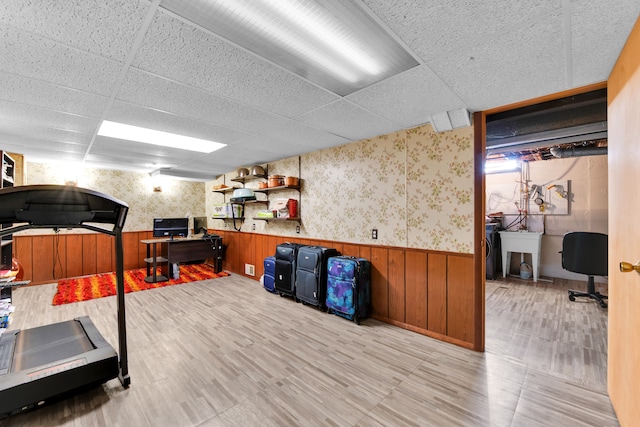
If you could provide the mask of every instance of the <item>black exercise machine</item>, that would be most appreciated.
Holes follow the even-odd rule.
[[[63,322],[23,330],[7,331],[0,336],[0,419],[44,404],[75,391],[100,384],[117,377],[125,388],[130,385],[127,357],[122,232],[128,210],[126,203],[96,191],[68,186],[44,185],[10,187],[0,190],[0,237],[33,228],[51,228],[55,230],[75,228],[83,228],[114,236],[115,240],[119,353],[104,339],[90,319],[86,316]],[[101,225],[112,226],[109,230]]]

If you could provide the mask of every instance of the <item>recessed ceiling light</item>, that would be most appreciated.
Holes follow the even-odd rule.
[[[205,153],[210,153],[226,146],[226,144],[156,130],[104,120],[98,131],[98,135],[120,139],[133,141],[174,148]]]
[[[286,69],[339,95],[343,96],[419,65],[417,60],[398,43],[358,2],[342,0],[304,1],[292,0],[163,0],[161,7]]]

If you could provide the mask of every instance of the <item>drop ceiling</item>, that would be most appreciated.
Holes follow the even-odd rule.
[[[606,80],[640,12],[640,1],[620,0],[613,8],[609,0],[542,0],[531,2],[433,0],[429,1],[355,0],[360,8],[415,59],[416,66],[344,96],[335,93],[230,41],[163,8],[163,1],[112,0],[42,1],[6,0],[0,1],[0,149],[22,154],[31,162],[79,162],[91,167],[150,172],[162,166],[179,175],[206,178],[229,172],[241,166],[266,163],[427,123],[434,116],[453,110],[481,111]],[[209,155],[98,136],[97,130],[104,119],[226,143],[226,147]]]

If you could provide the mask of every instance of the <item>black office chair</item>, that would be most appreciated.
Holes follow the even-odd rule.
[[[577,273],[588,275],[588,284],[586,292],[571,290],[567,291],[570,301],[575,301],[575,297],[587,297],[598,301],[603,308],[607,308],[607,296],[595,291],[595,287],[594,276],[608,276],[608,236],[605,234],[589,232],[571,232],[564,235],[562,245],[562,267],[566,270]]]

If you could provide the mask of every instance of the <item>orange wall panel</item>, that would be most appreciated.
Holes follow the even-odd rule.
[[[448,336],[472,343],[474,336],[474,273],[474,261],[472,257],[466,257],[453,255],[449,255],[447,264],[447,326]]]
[[[405,254],[405,322],[410,325],[426,329],[427,327],[427,253],[423,251],[415,251],[407,250]]]
[[[22,266],[24,273],[24,280],[33,280],[33,255],[32,251],[33,245],[33,241],[32,236],[17,236],[13,235],[13,247],[14,255]]]
[[[82,259],[83,275],[87,275],[95,273],[97,270],[97,234],[83,234],[82,249]]]
[[[256,277],[259,278],[264,274],[264,259],[267,255],[265,253],[265,240],[266,240],[264,235],[256,235],[254,239],[254,243],[255,251],[254,255],[255,259]]]
[[[389,318],[401,322],[405,322],[405,251],[400,249],[389,249],[388,257],[389,261],[388,268],[388,278]]]
[[[382,317],[389,317],[389,299],[388,294],[389,290],[388,271],[388,250],[383,247],[373,247],[371,250],[371,300],[373,313]]]
[[[33,236],[33,276],[33,281],[43,283],[53,281],[54,252],[53,237],[52,235],[39,235],[37,236]]]
[[[61,278],[83,276],[83,234],[72,234],[65,237],[66,245],[66,252],[65,256],[66,264],[66,273],[61,275]]]
[[[447,255],[436,253],[429,253],[427,265],[427,278],[428,286],[427,301],[428,305],[427,314],[427,329],[436,333],[447,334]]]
[[[124,268],[125,270],[139,268],[140,264],[138,257],[139,251],[140,240],[138,237],[138,233],[134,232],[130,233],[123,233],[123,246]]]
[[[358,245],[348,244],[343,244],[342,253],[342,255],[358,257],[360,252],[360,248]]]
[[[115,237],[103,234],[98,234],[96,244],[97,251],[96,262],[96,272],[101,273],[115,271],[115,266],[114,245]],[[142,258],[144,257],[145,248],[141,247],[146,245],[141,244],[140,246],[143,253]],[[143,239],[143,236],[138,235],[138,239]]]

